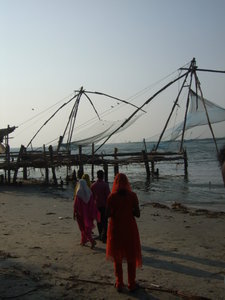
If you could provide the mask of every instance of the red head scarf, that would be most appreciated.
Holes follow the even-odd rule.
[[[122,190],[126,190],[131,191],[131,189],[128,179],[126,175],[122,173],[118,173],[115,178],[114,181],[112,189],[112,193],[118,192],[118,191]]]

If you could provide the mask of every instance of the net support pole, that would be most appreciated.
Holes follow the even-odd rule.
[[[189,87],[187,99],[186,106],[184,121],[182,132],[182,135],[180,145],[180,152],[182,152],[183,148],[184,136],[186,125],[188,111],[190,100],[190,93],[193,76],[193,73],[191,73],[191,75]]]
[[[84,174],[84,170],[82,158],[82,147],[80,144],[79,149],[79,166],[78,175],[78,179],[81,179],[83,174]]]
[[[178,103],[179,98],[185,84],[188,76],[190,71],[190,70],[191,66],[188,71],[189,71],[189,72],[187,72],[182,84],[182,85],[177,96],[176,100],[175,100],[172,108],[168,118],[162,131],[160,135],[159,139],[155,148],[154,151],[157,151],[159,145],[166,129],[171,118],[175,108]]]
[[[92,143],[92,165],[91,169],[92,181],[94,181],[94,143]]]
[[[104,177],[106,183],[107,181],[108,183],[108,165],[105,161],[103,164],[104,173],[105,179]]]

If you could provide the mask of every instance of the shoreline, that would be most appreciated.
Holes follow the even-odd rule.
[[[214,212],[221,212],[225,213],[225,198],[224,187],[222,187],[222,194],[220,195],[221,199],[216,198],[210,202],[193,202],[193,196],[189,199],[185,194],[185,201],[182,200],[182,193],[171,189],[167,192],[164,190],[160,191],[154,190],[154,187],[152,191],[147,191],[138,188],[131,182],[132,187],[133,191],[137,194],[139,199],[140,205],[150,205],[156,203],[162,204],[171,208],[177,203],[185,207],[190,210],[202,210]],[[36,179],[31,179],[33,180],[22,181],[15,184],[0,184],[0,192],[6,190],[13,190],[15,191],[22,190],[27,193],[30,193],[34,189],[45,194],[46,193],[57,195],[57,193],[59,197],[70,199],[73,194],[74,186],[72,182],[63,185],[47,184]],[[190,200],[190,203],[187,201]]]
[[[225,272],[224,250],[225,246],[224,230],[225,226],[225,213],[215,213],[203,210],[193,210],[178,203],[171,208],[159,203],[140,204],[141,216],[137,221],[141,240],[143,261],[143,267],[137,270],[137,281],[141,287],[138,291],[132,294],[125,289],[124,293],[118,294],[113,286],[114,282],[113,264],[105,260],[105,244],[98,241],[95,249],[91,250],[89,245],[83,247],[79,246],[80,236],[77,224],[72,218],[72,201],[56,192],[52,193],[33,186],[27,189],[26,187],[1,189],[0,196],[0,221],[1,225],[0,260],[1,264],[0,273],[0,299],[14,298],[20,295],[20,299],[147,299],[182,299],[186,296],[195,299],[224,299],[225,284],[224,280]],[[124,264],[124,273],[125,285],[127,281],[126,266]],[[93,233],[97,237],[97,227]]]

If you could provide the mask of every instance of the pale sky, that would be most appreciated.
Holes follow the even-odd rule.
[[[195,57],[199,68],[225,70],[225,0],[78,0],[0,0],[0,36],[1,40],[0,59],[0,129],[9,126],[19,126],[11,136],[13,138],[10,143],[12,147],[18,147],[22,144],[26,145],[38,129],[58,107],[83,86],[85,90],[102,92],[126,100],[133,99],[134,104],[140,106],[158,89],[168,82],[159,83],[156,87],[154,84],[188,63]],[[159,132],[166,119],[174,98],[170,98],[171,94],[164,93],[161,100],[156,99],[145,108],[147,113],[129,128],[111,139],[112,142],[140,141]],[[225,108],[225,74],[206,73],[198,72],[204,96],[219,105]],[[37,138],[33,145],[42,145],[54,139],[63,133],[68,114],[65,114],[52,122]],[[78,122],[86,122],[92,115],[92,109],[86,100],[80,103]],[[100,113],[117,104],[108,99],[99,99],[94,97],[93,102]],[[117,118],[128,117],[134,110],[126,108],[117,111]],[[41,113],[51,107],[54,108],[43,115]],[[137,98],[133,96],[144,90]]]

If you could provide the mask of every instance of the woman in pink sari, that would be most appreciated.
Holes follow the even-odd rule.
[[[92,230],[95,226],[94,224],[94,220],[100,221],[99,220],[99,216],[94,199],[92,193],[90,189],[87,185],[87,182],[83,179],[81,179],[78,184],[78,186],[76,194],[74,198],[74,219],[76,219],[80,230],[81,232],[81,241],[80,243],[83,247],[89,240],[91,244],[91,248],[93,249],[97,242],[93,239],[92,234]]]

